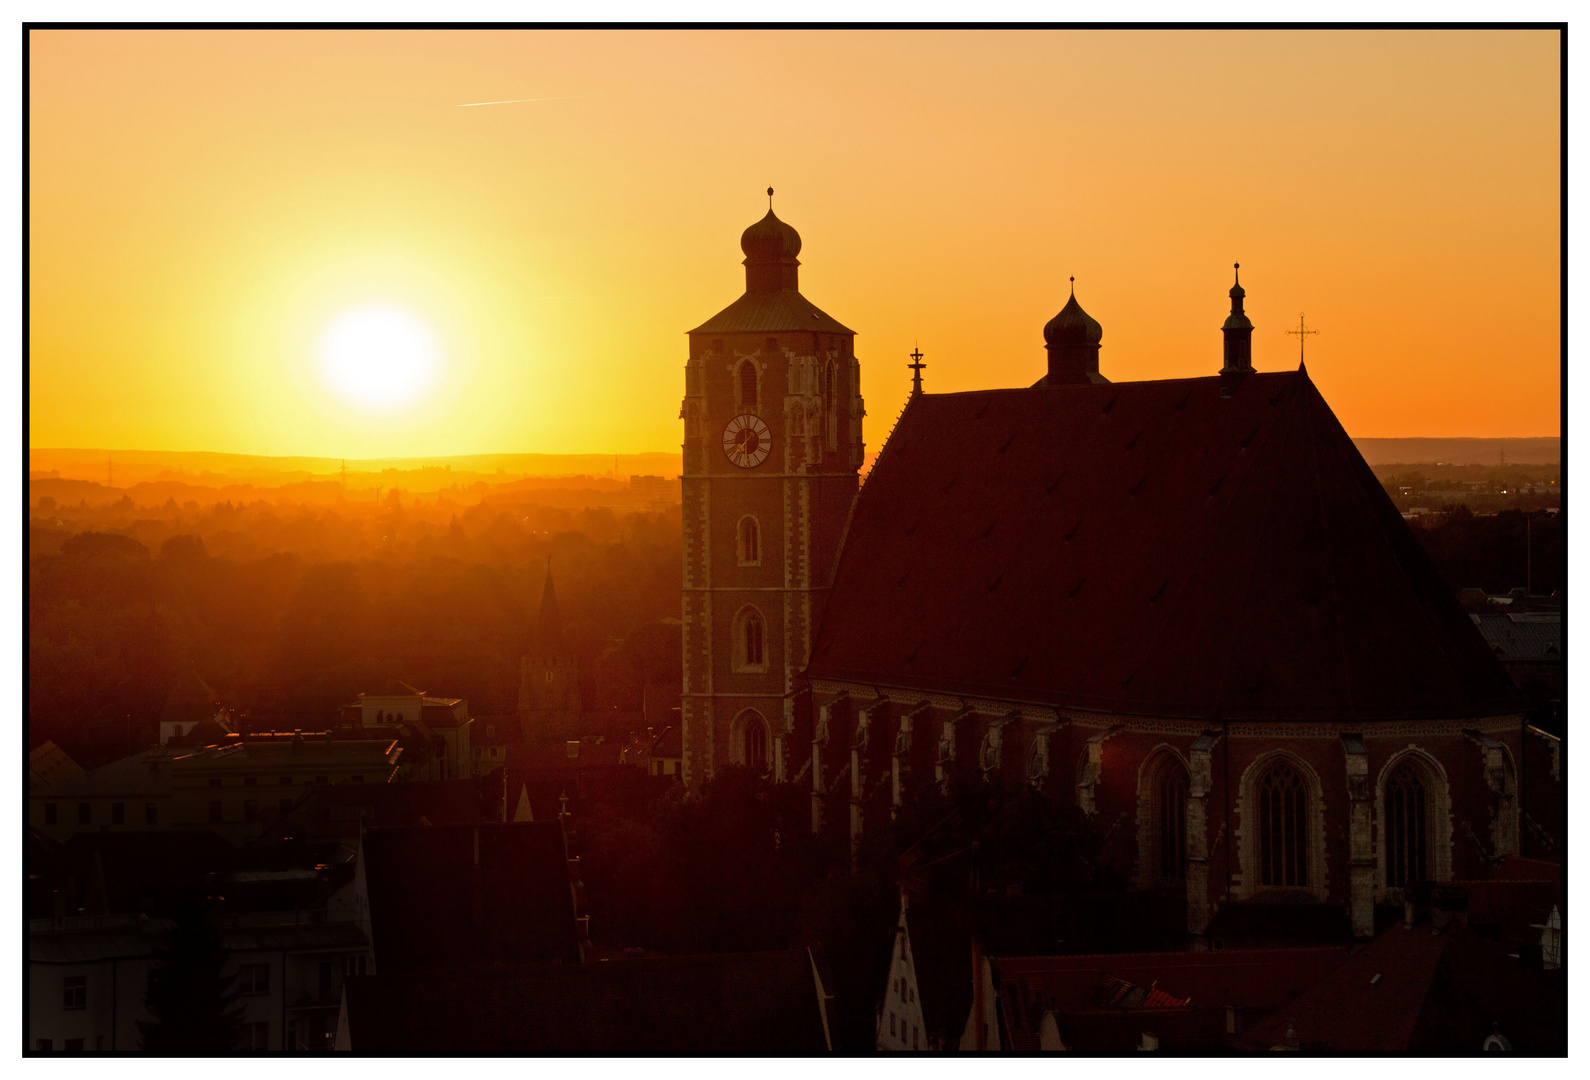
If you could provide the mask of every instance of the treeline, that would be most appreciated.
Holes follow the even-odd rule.
[[[1514,588],[1528,588],[1533,595],[1550,596],[1564,588],[1565,554],[1561,514],[1542,512],[1502,511],[1493,515],[1476,515],[1460,504],[1423,519],[1415,517],[1413,530],[1450,590],[1478,587],[1493,595],[1502,595]]]
[[[195,671],[227,706],[268,716],[270,722],[310,728],[329,724],[337,707],[382,681],[399,678],[433,693],[466,697],[477,715],[512,712],[516,706],[520,656],[532,645],[549,558],[568,640],[590,681],[602,656],[637,629],[679,614],[681,545],[678,507],[652,512],[478,503],[436,520],[445,507],[415,512],[395,498],[379,514],[224,503],[159,517],[134,508],[75,509],[37,505],[29,528],[29,747],[51,738],[87,767],[153,742],[167,694]]]

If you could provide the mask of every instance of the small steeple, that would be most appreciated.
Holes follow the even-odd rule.
[[[1224,364],[1220,373],[1226,375],[1247,373],[1253,370],[1251,359],[1251,335],[1254,327],[1245,314],[1243,308],[1245,292],[1240,284],[1240,263],[1235,263],[1234,268],[1235,283],[1228,293],[1231,299],[1231,311],[1222,327],[1224,339]]]
[[[552,658],[564,656],[567,652],[559,610],[555,593],[551,569],[551,560],[549,555],[547,562],[547,571],[540,611],[539,634],[536,651],[539,656]]]
[[[746,292],[759,293],[798,290],[798,254],[801,248],[801,238],[795,229],[778,218],[772,210],[773,189],[768,187],[769,208],[765,216],[742,232],[741,244],[746,270]]]

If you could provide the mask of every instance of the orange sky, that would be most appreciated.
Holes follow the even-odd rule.
[[[686,331],[730,302],[744,286],[738,233],[765,211],[764,187],[803,237],[802,292],[858,333],[870,450],[880,445],[909,388],[905,354],[919,341],[931,391],[1028,384],[1045,371],[1041,332],[1076,274],[1080,302],[1104,327],[1101,370],[1115,380],[1211,374],[1219,368],[1231,262],[1242,261],[1258,369],[1294,368],[1298,312],[1322,332],[1309,341],[1309,371],[1353,436],[1527,436],[1560,431],[1560,69],[1556,32],[780,32],[50,31],[31,34],[31,445],[370,457],[505,452],[636,452],[678,448]],[[318,332],[341,311],[374,301],[403,308],[433,328],[443,369],[435,390],[409,411],[375,417],[338,403],[317,377],[312,356]],[[566,100],[460,108],[460,102],[566,96]]]

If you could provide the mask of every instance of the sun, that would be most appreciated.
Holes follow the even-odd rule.
[[[415,405],[436,385],[442,372],[441,347],[435,334],[424,321],[398,305],[377,302],[364,304],[341,313],[323,328],[316,346],[319,375],[326,388],[347,405],[365,413],[394,413]]]

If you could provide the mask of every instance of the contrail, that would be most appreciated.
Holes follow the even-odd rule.
[[[509,99],[498,101],[491,101],[459,104],[455,107],[471,107],[501,104],[558,100],[566,100],[589,97],[593,95],[569,95],[565,96],[543,97],[520,99]]]

